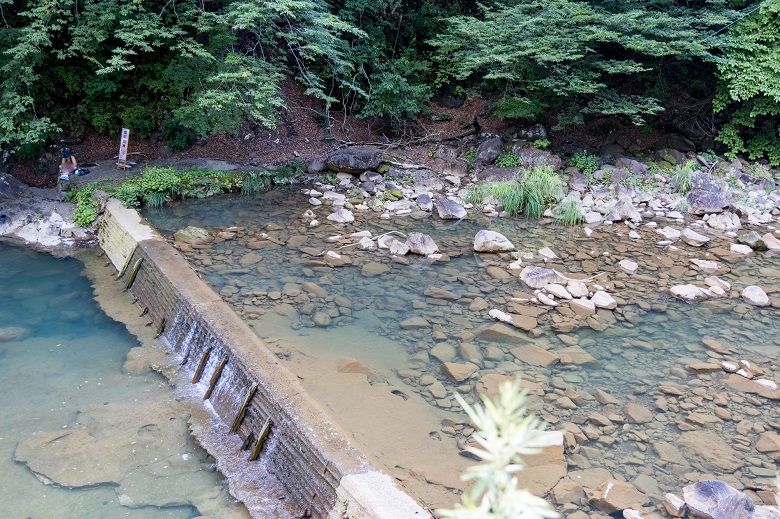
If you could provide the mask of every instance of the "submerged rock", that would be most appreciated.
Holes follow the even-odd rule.
[[[186,243],[203,243],[210,240],[209,234],[207,230],[194,226],[189,226],[174,233],[174,238],[178,241],[182,241]]]
[[[531,266],[527,266],[520,272],[520,280],[527,285],[532,288],[540,289],[550,284],[557,283],[565,283],[566,281],[563,277],[558,274],[555,270],[541,267]]]
[[[612,479],[608,479],[598,486],[588,492],[588,500],[593,506],[606,513],[611,514],[624,510],[633,506],[641,506],[649,501],[649,497],[635,488],[632,484]]]
[[[0,342],[5,342],[18,341],[22,340],[28,336],[30,332],[27,328],[20,327],[14,326],[9,327],[4,327],[0,328]]]

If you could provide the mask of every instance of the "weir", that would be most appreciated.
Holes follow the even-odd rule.
[[[211,288],[204,283],[175,249],[143,222],[137,212],[112,199],[108,202],[99,233],[99,242],[119,274],[119,282],[126,285],[159,333],[181,358],[182,367],[193,372],[192,382],[222,422],[241,438],[246,458],[262,460],[276,475],[299,506],[315,518],[425,518],[431,516],[397,487],[393,479],[379,471],[349,443],[345,434],[307,393],[294,375],[278,361],[262,341]]]

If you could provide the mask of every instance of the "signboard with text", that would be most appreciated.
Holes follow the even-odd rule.
[[[129,129],[123,128],[121,132],[120,145],[118,157],[120,163],[124,163],[127,161],[127,157],[129,142],[129,136],[130,132]]]

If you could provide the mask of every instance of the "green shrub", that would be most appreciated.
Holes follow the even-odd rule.
[[[502,168],[517,167],[521,165],[520,159],[515,155],[511,152],[506,152],[501,154],[497,157],[495,162],[497,166]]]
[[[470,149],[464,153],[464,158],[469,161],[474,161],[476,157],[477,153],[477,149],[476,148],[472,148]]]
[[[510,215],[516,215],[522,213],[529,217],[540,217],[549,204],[560,200],[563,196],[564,185],[560,177],[549,167],[542,167],[538,166],[531,169],[522,171],[516,179],[508,181],[492,182],[478,182],[464,196],[469,203],[480,204],[488,197],[493,197],[500,203],[504,211]]]
[[[588,177],[598,169],[598,163],[595,156],[588,155],[584,152],[577,152],[569,158],[568,163],[569,165],[578,169]]]
[[[542,149],[542,150],[546,149],[550,146],[551,142],[547,139],[538,139],[533,142],[533,146],[538,149]]]
[[[88,184],[82,189],[69,193],[68,199],[72,201],[76,204],[76,208],[74,212],[74,223],[80,227],[87,227],[92,224],[97,217],[98,203],[94,198],[95,188],[94,184]]]
[[[559,205],[554,211],[554,218],[558,223],[569,226],[581,223],[583,220],[580,204],[575,201],[571,200]]]
[[[498,396],[492,400],[482,395],[483,405],[469,406],[457,392],[454,397],[467,413],[477,431],[473,436],[477,446],[466,447],[466,450],[480,459],[480,463],[467,469],[461,477],[464,481],[475,480],[475,484],[462,495],[462,500],[454,509],[437,511],[441,519],[542,519],[560,517],[547,502],[525,490],[518,489],[516,473],[526,466],[522,456],[538,453],[538,437],[547,426],[533,415],[528,414],[526,390],[521,391],[519,379],[512,383],[506,382],[500,387]]]
[[[181,183],[180,177],[175,169],[171,167],[166,168],[160,167],[151,167],[144,170],[141,177],[141,186],[146,194],[152,192],[167,194],[175,194],[178,190]]]
[[[140,206],[144,193],[143,189],[135,178],[124,182],[112,190],[110,190],[110,194],[111,194],[122,202],[125,207],[129,207]]]

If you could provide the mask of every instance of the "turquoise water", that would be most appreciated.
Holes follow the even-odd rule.
[[[164,404],[172,395],[160,376],[151,372],[136,377],[122,373],[127,352],[140,344],[124,327],[103,314],[94,300],[90,281],[82,275],[83,263],[71,258],[63,259],[0,243],[0,386],[2,393],[0,400],[0,518],[191,518],[202,514],[193,503],[209,502],[215,510],[217,501],[226,497],[208,456],[186,435],[186,422]],[[40,480],[26,464],[15,460],[26,441]],[[73,434],[89,433],[88,441],[73,441]],[[73,473],[86,474],[82,482],[73,482]],[[44,444],[36,443],[41,438],[57,438]]]

